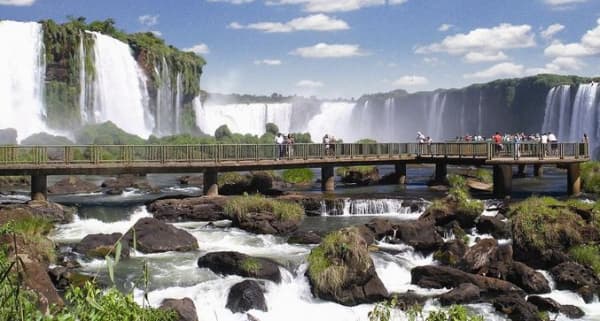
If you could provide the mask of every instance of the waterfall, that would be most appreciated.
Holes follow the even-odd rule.
[[[95,39],[94,48],[94,56],[96,73],[94,84],[94,95],[93,104],[94,118],[96,122],[111,121],[127,132],[143,137],[147,137],[151,134],[153,125],[147,121],[149,99],[146,84],[146,77],[131,54],[131,49],[127,44],[108,36],[95,32],[91,32]]]
[[[175,113],[175,119],[174,134],[176,134],[180,133],[180,129],[181,119],[180,113],[182,108],[183,97],[182,82],[182,77],[181,73],[178,73],[176,79],[176,89],[174,98],[175,100],[174,108],[175,110],[174,115]]]
[[[360,137],[356,130],[350,126],[348,126],[351,122],[355,104],[346,102],[322,102],[320,108],[320,113],[316,115],[307,123],[306,131],[310,133],[313,140],[317,141],[326,134],[333,136],[337,139],[343,139],[347,142],[352,142],[365,137]]]
[[[558,135],[558,139],[565,141],[571,139],[568,132],[567,132],[570,120],[570,113],[568,110],[570,107],[570,85],[562,85],[551,89],[548,93],[546,100],[546,106],[542,128],[542,132],[552,132]]]
[[[580,84],[573,103],[570,126],[569,136],[569,140],[580,142],[585,132],[588,136],[590,141],[590,153],[595,157],[596,147],[600,145],[598,141],[600,138],[600,113],[598,112],[599,104],[598,92],[599,83],[592,83],[588,84]]]
[[[0,41],[3,45],[0,49],[0,114],[0,128],[13,128],[17,130],[19,140],[38,132],[47,131],[44,120],[45,116],[45,110],[43,100],[44,90],[45,64],[43,56],[43,31],[40,23],[30,22],[0,21]]]
[[[174,117],[173,106],[173,94],[170,71],[165,58],[163,57],[160,65],[160,69],[158,73],[159,85],[157,90],[156,107],[156,121],[155,132],[160,136],[172,133]]]
[[[483,113],[482,109],[483,101],[483,94],[481,90],[480,91],[478,109],[478,132],[475,134],[479,135],[483,135]]]
[[[427,125],[427,133],[424,135],[431,137],[433,141],[438,141],[443,140],[443,115],[445,110],[446,104],[446,99],[447,95],[443,92],[441,100],[439,99],[440,93],[436,92],[431,99],[431,103],[427,106],[428,110]]]
[[[338,215],[347,216],[362,215],[366,216],[371,215],[400,215],[407,219],[416,219],[423,213],[426,207],[426,204],[421,202],[412,202],[408,203],[402,200],[396,199],[340,199],[342,200],[328,201],[322,201],[321,207],[322,211],[321,215],[325,216],[332,215]]]
[[[79,98],[80,112],[80,116],[83,123],[88,123],[88,118],[86,106],[86,80],[85,59],[86,55],[84,46],[83,41],[84,41],[84,37],[82,33],[80,33],[79,53],[80,71],[79,78],[80,76],[80,94]]]
[[[393,97],[385,99],[384,118],[385,126],[382,127],[380,132],[377,138],[388,138],[395,137],[394,133],[396,125],[394,119],[394,106],[395,102]]]

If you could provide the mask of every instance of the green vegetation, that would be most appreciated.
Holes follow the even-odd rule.
[[[359,144],[373,144],[377,143],[377,141],[373,139],[367,138],[362,138],[364,139],[357,140],[356,143]]]
[[[110,145],[141,145],[145,143],[145,140],[137,136],[127,133],[109,121],[104,123],[87,125],[76,132],[76,140],[79,144]]]
[[[252,275],[256,275],[262,267],[261,263],[256,259],[254,258],[245,258],[241,263],[241,268],[248,273]]]
[[[282,174],[283,181],[287,183],[298,184],[309,184],[313,182],[314,178],[314,173],[311,169],[305,168],[299,168],[297,169],[292,169],[284,170]]]
[[[45,259],[50,262],[54,262],[56,257],[53,242],[47,238],[48,233],[52,230],[53,225],[49,220],[42,217],[33,216],[28,213],[20,213],[19,218],[8,223],[10,230],[18,236],[22,237],[23,241],[32,246],[35,250],[38,253]]]
[[[415,305],[408,308],[406,312],[407,321],[484,321],[484,316],[474,314],[465,307],[461,305],[453,305],[443,310],[441,309],[428,312],[427,313],[423,311],[423,307],[419,305]],[[399,320],[399,318],[395,318],[392,310],[398,307],[398,301],[395,295],[392,299],[377,304],[372,311],[368,312],[369,321],[386,321]]]
[[[482,213],[484,209],[484,205],[482,201],[473,199],[471,198],[465,178],[459,175],[449,175],[448,179],[450,186],[449,193],[449,197],[454,200],[458,203],[457,210],[458,213],[472,217],[477,217]]]
[[[277,125],[273,123],[267,123],[266,126],[266,132],[271,134],[276,135],[279,133],[279,129]]]
[[[218,184],[220,188],[224,185],[231,184],[249,184],[249,179],[248,177],[237,172],[227,172],[219,174],[218,179]]]
[[[581,175],[583,183],[583,189],[587,192],[591,193],[600,194],[600,161],[590,161],[581,165]]]
[[[376,166],[368,165],[363,165],[361,166],[341,167],[337,167],[336,170],[336,175],[344,177],[348,172],[357,172],[364,176],[372,173],[377,171],[377,170]]]
[[[66,137],[62,136],[56,136],[45,133],[38,133],[32,135],[21,141],[20,145],[73,145],[74,143]]]
[[[571,248],[569,252],[572,258],[577,262],[581,264],[589,267],[593,269],[598,276],[600,276],[600,245],[582,245]]]
[[[296,203],[271,199],[258,195],[252,195],[250,196],[241,196],[232,198],[225,204],[224,209],[225,214],[231,217],[241,217],[255,213],[267,212],[272,213],[281,221],[299,221],[303,219],[304,215],[304,209]]]
[[[484,183],[490,184],[493,183],[493,175],[491,171],[487,169],[482,168],[478,168],[475,173],[475,178],[480,181]]]

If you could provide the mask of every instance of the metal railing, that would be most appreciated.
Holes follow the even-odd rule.
[[[398,159],[414,157],[431,158],[470,158],[490,160],[511,158],[513,159],[530,158],[542,159],[589,158],[588,145],[581,143],[540,144],[536,143],[503,144],[502,147],[488,142],[450,142],[425,144],[413,143],[328,144],[299,144],[289,145],[257,144],[174,145],[79,145],[57,146],[16,146],[10,145],[0,146],[0,165],[19,164],[27,165],[50,164],[121,164],[189,162],[187,163],[238,161],[257,161],[281,159],[292,160],[349,159]]]

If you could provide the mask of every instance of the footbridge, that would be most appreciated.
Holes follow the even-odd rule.
[[[578,194],[581,188],[579,164],[589,160],[588,144],[568,143],[547,144],[531,143],[505,144],[501,147],[488,142],[447,142],[426,144],[412,143],[332,144],[296,144],[290,145],[252,144],[182,145],[77,145],[55,146],[0,146],[0,176],[19,175],[30,175],[32,199],[46,198],[48,175],[106,175],[162,173],[204,173],[204,192],[209,195],[218,193],[217,180],[218,172],[258,170],[270,170],[294,168],[321,168],[321,182],[323,191],[332,191],[335,187],[334,168],[342,166],[393,164],[399,184],[405,184],[407,164],[435,164],[435,179],[441,181],[446,177],[447,165],[493,166],[494,192],[499,198],[511,194],[512,187],[513,167],[517,167],[519,172],[523,172],[526,165],[533,165],[535,175],[542,175],[542,166],[558,166],[567,170],[567,193]]]

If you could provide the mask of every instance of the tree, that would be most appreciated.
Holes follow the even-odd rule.
[[[268,133],[272,133],[273,135],[277,135],[279,133],[279,129],[277,125],[273,123],[267,123],[266,126],[266,132]]]
[[[230,130],[227,125],[223,125],[216,129],[216,130],[214,135],[217,140],[220,140],[225,138],[229,138],[232,136],[232,132]]]

